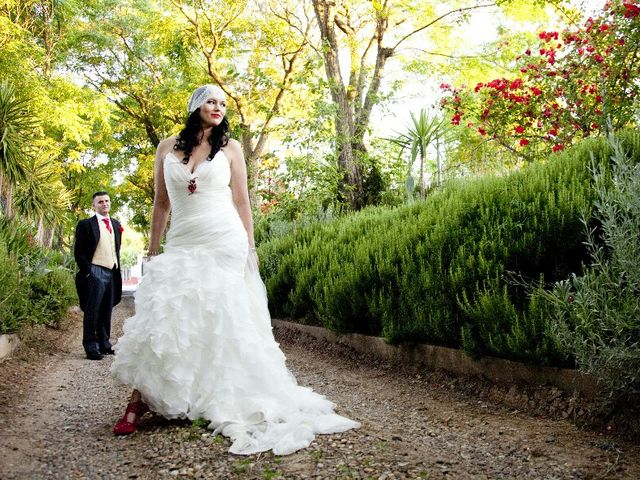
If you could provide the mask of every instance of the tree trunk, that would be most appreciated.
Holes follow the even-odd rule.
[[[51,249],[54,232],[54,228],[45,226],[43,215],[39,217],[38,223],[38,227],[36,235],[36,241],[38,245]]]
[[[249,126],[245,124],[241,124],[241,131],[240,140],[245,159],[245,163],[247,168],[248,188],[250,203],[253,207],[256,207],[258,203],[256,188],[258,180],[259,166],[258,164],[261,152],[253,148],[251,131]]]
[[[442,191],[442,171],[440,151],[440,144],[439,137],[436,137],[436,163],[437,177],[437,181],[438,189]]]
[[[43,246],[44,246],[43,240],[44,236],[44,224],[42,215],[41,215],[38,220],[37,231],[35,236],[35,240],[38,245]]]
[[[343,178],[339,188],[340,195],[348,204],[353,211],[362,207],[364,202],[364,191],[361,171],[357,162],[355,144],[354,106],[347,93],[341,74],[338,56],[339,49],[334,29],[335,15],[335,3],[322,0],[313,0],[313,4],[324,45],[322,50],[326,74],[329,82],[332,99],[337,106],[335,117],[336,141],[336,152],[338,167],[343,173]]]
[[[420,155],[420,176],[419,180],[420,184],[420,195],[423,200],[425,197],[425,192],[424,171],[424,163],[425,153],[421,148]]]
[[[56,243],[52,242],[52,247],[57,250],[62,250],[65,248],[69,248],[67,247],[69,246],[65,245],[64,236],[64,228],[60,226],[58,226],[55,231],[55,242]]]
[[[9,182],[7,180],[6,176],[0,176],[0,205],[4,212],[6,218],[11,219],[14,217],[13,200],[13,185]]]
[[[349,105],[342,105],[338,104],[339,108],[336,114],[337,152],[338,165],[343,174],[343,179],[339,187],[339,192],[341,199],[347,202],[351,210],[360,210],[364,205],[364,188],[361,170],[359,163],[359,156],[367,153],[363,143],[357,143],[353,141],[353,118],[351,114]]]

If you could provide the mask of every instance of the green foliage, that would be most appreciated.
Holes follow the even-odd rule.
[[[122,235],[122,241],[120,255],[121,267],[126,268],[134,266],[137,262],[139,256],[145,251],[145,242],[141,234],[129,228],[129,225],[125,225]]]
[[[77,299],[73,277],[70,271],[59,266],[47,266],[47,268],[31,272],[24,284],[30,289],[27,297],[28,303],[24,315],[25,321],[34,324],[40,324],[57,327],[68,309]]]
[[[593,171],[597,194],[595,217],[598,223],[595,228],[585,222],[590,259],[588,267],[582,276],[573,275],[568,279],[557,283],[551,292],[538,292],[552,308],[553,332],[567,353],[575,357],[579,368],[596,376],[604,387],[610,403],[639,397],[640,391],[640,270],[640,236],[640,166],[637,161],[637,152],[640,147],[640,138],[635,136],[635,143],[631,149],[612,138],[613,153],[611,170],[600,165]]]
[[[604,141],[588,141],[565,154],[505,176],[450,181],[443,192],[433,194],[424,201],[395,208],[372,208],[324,223],[311,225],[292,234],[265,242],[260,247],[261,266],[274,315],[318,322],[335,331],[382,335],[390,342],[422,341],[463,348],[473,354],[488,354],[541,363],[558,363],[561,354],[554,340],[550,340],[545,307],[537,298],[529,299],[525,288],[509,280],[515,275],[527,279],[543,278],[546,282],[559,280],[579,271],[587,253],[582,243],[581,214],[589,215],[595,194],[590,181],[589,166],[591,153],[598,159],[608,159],[609,149]],[[640,155],[636,133],[624,137],[635,158]]]
[[[24,160],[32,155],[29,142],[24,142],[23,138],[30,135],[36,124],[30,110],[26,96],[17,91],[13,84],[3,80],[0,84],[0,172],[12,184],[26,177],[26,171]]]
[[[10,221],[5,216],[0,216],[0,242],[4,245],[8,252],[12,254],[15,258],[19,258],[28,254],[34,247],[34,241],[31,235],[29,226],[22,222],[16,220]]]
[[[0,334],[16,331],[20,324],[21,316],[21,310],[26,302],[25,296],[21,287],[18,263],[13,257],[9,255],[6,246],[0,241]]]
[[[139,252],[134,250],[130,248],[123,249],[120,254],[120,258],[121,268],[128,268],[134,266],[137,262]]]
[[[405,149],[410,151],[410,160],[408,163],[408,172],[407,177],[412,179],[412,168],[416,160],[420,159],[419,172],[419,177],[420,197],[424,198],[425,194],[424,169],[428,148],[440,138],[445,136],[447,128],[446,120],[435,116],[429,117],[427,110],[423,108],[417,117],[412,111],[411,116],[412,124],[407,127],[405,133],[400,133],[394,138],[388,140],[401,147],[400,155]],[[413,190],[408,192],[409,198],[412,198]],[[437,175],[441,174],[438,170]]]
[[[75,285],[70,267],[72,260],[69,256],[36,245],[30,233],[29,226],[16,220],[11,221],[1,218],[0,223],[0,274],[0,334],[18,332],[23,325],[40,324],[57,327],[68,307],[76,301]]]

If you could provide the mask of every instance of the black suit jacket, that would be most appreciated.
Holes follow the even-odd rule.
[[[91,269],[92,259],[98,244],[100,236],[100,231],[97,216],[80,221],[76,228],[74,247],[74,256],[79,269],[76,275],[76,287],[80,303],[81,310],[85,309],[89,295],[89,283],[88,279]],[[120,267],[121,224],[112,217],[111,222],[114,230],[116,253],[118,261],[118,267],[114,272],[113,278],[114,288],[114,306],[120,302],[122,293],[122,281]]]

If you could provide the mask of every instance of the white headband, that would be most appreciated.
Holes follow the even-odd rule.
[[[224,100],[226,100],[226,95],[224,91],[219,87],[211,84],[207,84],[195,90],[192,95],[188,103],[188,107],[187,109],[189,114],[193,113],[197,109],[203,105],[208,99],[215,96],[220,97]]]

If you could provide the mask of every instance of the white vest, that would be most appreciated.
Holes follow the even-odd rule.
[[[92,263],[96,265],[108,268],[108,269],[117,268],[117,258],[115,246],[115,235],[107,230],[106,226],[103,220],[98,218],[98,220],[100,235],[99,241],[92,259]],[[112,225],[112,231],[113,229],[113,223]]]

